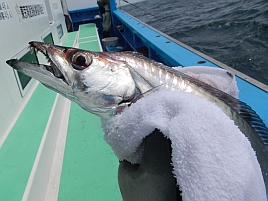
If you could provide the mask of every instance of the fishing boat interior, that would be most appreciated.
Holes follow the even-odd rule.
[[[0,116],[0,200],[10,201],[21,200],[122,200],[117,180],[118,160],[110,146],[104,141],[100,118],[83,110],[79,106],[53,91],[48,89],[36,80],[21,73],[9,67],[5,61],[12,58],[27,62],[38,63],[47,63],[46,58],[39,52],[32,52],[28,45],[29,41],[39,41],[67,47],[72,47],[90,51],[103,52],[116,52],[131,51],[138,52],[147,57],[171,67],[206,66],[227,70],[234,74],[239,91],[239,100],[247,104],[241,106],[246,114],[250,114],[250,125],[258,135],[248,136],[256,153],[261,169],[268,195],[268,86],[204,54],[152,27],[120,9],[119,3],[114,0],[110,0],[109,10],[103,11],[95,0],[92,6],[74,10],[66,10],[66,2],[58,0],[40,0],[35,2],[30,0],[0,1],[1,50],[0,59],[0,91],[1,95]],[[107,34],[106,22],[110,23]]]

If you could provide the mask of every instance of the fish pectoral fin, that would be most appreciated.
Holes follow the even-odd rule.
[[[149,91],[144,91],[146,92],[142,93],[137,97],[131,101],[131,104],[134,103],[140,99],[154,92],[161,90],[161,88],[165,85],[161,85],[157,86],[148,90]]]
[[[126,63],[125,62],[126,68],[127,66],[130,71],[131,75],[135,83],[136,87],[140,90],[141,94],[142,94],[152,89],[153,88],[155,88],[146,80],[136,71],[128,64]]]

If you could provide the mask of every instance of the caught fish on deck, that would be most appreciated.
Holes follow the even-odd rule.
[[[248,116],[248,112],[244,112],[245,104],[231,96],[213,87],[187,75],[162,64],[145,57],[137,53],[129,52],[92,52],[79,49],[65,47],[39,42],[30,42],[30,47],[43,53],[49,61],[50,65],[46,65],[21,62],[15,59],[8,60],[7,63],[13,68],[21,72],[38,80],[47,87],[61,94],[70,100],[75,102],[88,112],[95,114],[103,119],[107,119],[115,115],[119,111],[128,106],[147,92],[155,88],[160,87],[167,90],[171,90],[188,92],[203,98],[215,104],[222,109],[225,114],[231,118],[240,129],[250,140],[258,156],[263,162],[262,167],[263,173],[268,173],[268,161],[263,159],[268,158],[265,146],[252,126],[252,122]],[[267,130],[263,122],[260,120],[261,127]]]

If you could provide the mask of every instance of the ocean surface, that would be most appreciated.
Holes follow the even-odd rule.
[[[250,76],[263,83],[268,84],[268,0],[189,0],[185,1],[177,0],[144,0],[146,1],[136,3],[133,5],[122,6],[121,9],[168,35],[215,59],[224,63]]]

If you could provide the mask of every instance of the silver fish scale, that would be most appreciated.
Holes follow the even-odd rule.
[[[135,70],[149,83],[153,86],[156,87],[165,83],[166,89],[173,90],[183,91],[192,93],[206,99],[208,99],[207,95],[209,94],[216,98],[219,99],[239,112],[239,100],[222,91],[219,90],[201,81],[183,73],[174,69],[163,64],[149,59],[138,53],[129,52],[125,54],[125,61],[130,64],[131,67]],[[211,102],[216,102],[218,101],[212,100],[208,100]]]

